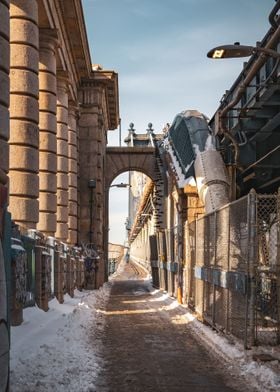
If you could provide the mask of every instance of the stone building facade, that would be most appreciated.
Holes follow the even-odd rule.
[[[105,149],[107,141],[107,131],[117,128],[119,120],[118,87],[118,75],[113,71],[107,71],[92,65],[81,0],[58,1],[54,0],[1,0],[0,5],[1,24],[0,31],[1,56],[0,61],[1,94],[0,101],[0,168],[1,208],[5,207],[4,192],[9,193],[9,210],[21,233],[26,235],[33,230],[39,231],[44,237],[53,237],[57,240],[70,246],[91,244],[100,253],[99,286],[104,280],[102,263],[104,191],[103,170]],[[90,199],[89,180],[96,180],[93,199]],[[90,223],[94,219],[94,226],[92,238]]]

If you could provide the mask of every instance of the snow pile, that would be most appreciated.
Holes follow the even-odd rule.
[[[243,375],[255,389],[261,392],[266,391],[280,391],[280,370],[279,366],[280,360],[280,352],[276,352],[273,353],[278,360],[273,363],[266,362],[268,363],[257,362],[252,359],[253,354],[259,350],[265,351],[265,347],[258,349],[257,348],[249,351],[245,351],[242,345],[235,340],[225,337],[225,335],[219,334],[197,320],[192,314],[187,312],[185,315],[186,319],[190,322],[188,325],[193,331],[196,337],[206,345],[213,352],[224,359],[228,364],[229,371]],[[272,348],[271,347],[267,349],[271,352]]]
[[[11,391],[15,392],[50,391],[92,391],[102,363],[98,340],[94,339],[94,335],[104,328],[95,311],[96,301],[100,302],[105,301],[110,291],[105,288],[95,292],[80,292],[76,290],[74,299],[66,295],[64,304],[59,304],[55,298],[49,304],[50,310],[46,313],[36,307],[24,309],[24,321],[21,326],[11,328]]]

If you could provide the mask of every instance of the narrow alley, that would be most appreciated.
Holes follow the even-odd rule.
[[[184,316],[185,310],[162,292],[153,289],[148,280],[144,280],[139,269],[132,264],[124,264],[121,274],[117,275],[111,282],[112,286],[109,299],[105,306],[97,310],[104,318],[104,330],[102,338],[103,367],[96,382],[96,391],[100,392],[149,391],[158,392],[209,391],[213,392],[250,391],[244,383],[206,349],[195,337],[188,325],[188,321]]]
[[[250,356],[250,350],[246,355],[242,351],[242,347],[235,342],[230,344],[227,339],[201,323],[183,306],[163,292],[153,288],[150,280],[133,262],[127,263],[123,260],[109,282],[97,291],[75,290],[74,297],[64,294],[64,303],[60,304],[55,297],[49,303],[49,311],[45,312],[37,307],[24,309],[24,322],[19,326],[11,328],[10,392],[135,392],[139,391],[144,392],[193,392],[274,391],[279,390],[279,378],[277,373],[263,363],[256,362]]]

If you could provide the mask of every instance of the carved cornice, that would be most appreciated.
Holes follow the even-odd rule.
[[[68,111],[69,115],[71,115],[75,117],[77,119],[79,118],[80,112],[78,103],[74,101],[70,100],[68,103]]]
[[[71,54],[74,60],[74,65],[77,71],[78,77],[79,79],[83,77],[89,77],[91,70],[91,60],[84,17],[83,12],[82,4],[81,0],[60,0],[56,2],[57,8],[64,22],[64,33],[68,38],[67,42],[71,50]]]
[[[91,73],[91,78],[87,79],[83,79],[80,88],[80,102],[82,106],[87,106],[100,105],[104,104],[104,97],[102,93],[105,93],[105,99],[106,111],[108,119],[108,129],[112,130],[116,129],[119,123],[119,103],[118,80],[118,75],[113,71],[96,70]]]
[[[61,70],[57,70],[57,92],[60,91],[64,93],[67,93],[69,97],[69,87],[71,86],[71,82],[69,78],[69,73],[66,71]]]
[[[58,34],[57,29],[41,28],[39,30],[39,48],[40,50],[45,49],[49,49],[54,51],[58,46]]]
[[[57,52],[57,63],[58,67],[69,72],[69,76],[71,83],[69,87],[69,93],[72,99],[77,99],[77,91],[81,78],[86,78],[90,76],[91,70],[91,61],[86,29],[84,20],[82,4],[81,0],[38,0],[40,21],[40,28],[46,28],[57,29],[58,33],[58,38],[59,44]]]

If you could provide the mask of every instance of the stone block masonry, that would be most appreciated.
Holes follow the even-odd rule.
[[[40,29],[40,36],[39,67],[39,108],[40,112],[39,119],[39,126],[40,130],[39,139],[39,166],[40,172],[39,185],[40,189],[39,202],[39,220],[37,228],[47,236],[54,236],[56,231],[57,193],[56,175],[57,171],[57,166],[56,115],[56,103],[57,99],[56,92],[56,60],[57,34],[55,30],[49,29]]]
[[[10,142],[10,160],[9,164],[10,168],[9,174],[10,180],[10,210],[13,217],[24,231],[35,228],[39,218],[39,204],[38,200],[39,192],[39,179],[38,175],[39,169],[39,132],[38,128],[39,116],[39,109],[38,105],[39,91],[38,74],[39,52],[38,9],[37,0],[21,1],[23,0],[14,0],[11,2],[10,13],[11,32],[10,41],[11,58],[10,73],[10,123],[11,129]]]
[[[66,242],[68,237],[68,183],[69,185],[68,176],[69,167],[68,162],[68,74],[64,72],[59,72],[57,82],[57,222],[56,237],[60,240]]]
[[[90,55],[81,1],[0,0],[0,188],[1,194],[5,195],[2,210],[9,209],[12,219],[19,228],[20,234],[25,237],[38,236],[46,241],[51,238],[71,250],[74,245],[81,245],[85,238],[89,240],[89,203],[88,180],[96,179],[97,187],[92,205],[94,209],[91,222],[92,242],[102,256],[104,244],[103,232],[104,224],[104,159],[107,131],[118,128],[118,94],[117,75],[112,71],[104,71],[99,67],[93,70]],[[100,256],[98,285],[104,282],[103,260]],[[85,151],[81,149],[82,158],[79,160],[79,133],[85,140]],[[8,248],[7,234],[0,211],[0,237],[4,232]],[[88,133],[79,130],[78,121],[83,115]],[[77,190],[82,196],[81,209]],[[79,94],[83,94],[83,100],[78,99]],[[82,176],[78,175],[79,165]],[[94,118],[94,123],[89,122]]]
[[[68,181],[69,189],[68,194],[69,198],[68,223],[68,243],[73,245],[77,244],[78,238],[78,228],[77,224],[78,216],[78,207],[77,184],[77,178],[78,174],[77,161],[78,156],[77,145],[77,126],[78,108],[72,100],[69,104],[68,119],[69,119],[68,132],[68,149],[69,161],[68,159],[69,167]]]
[[[1,22],[0,29],[0,82],[1,89],[0,102],[0,184],[5,185],[8,180],[7,174],[9,169],[8,165],[9,159],[9,148],[8,144],[9,134],[9,79],[10,57],[9,34],[10,36],[9,9],[9,2],[5,0],[0,0],[0,18]]]

